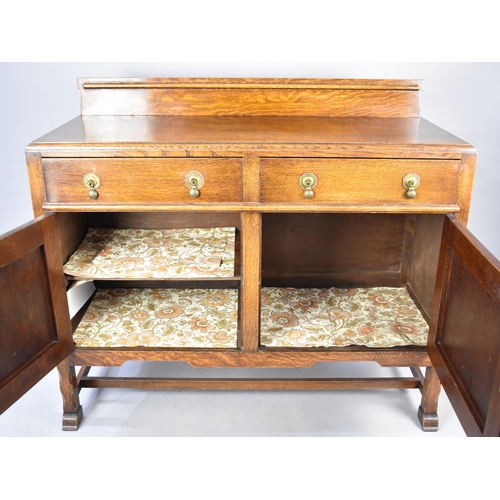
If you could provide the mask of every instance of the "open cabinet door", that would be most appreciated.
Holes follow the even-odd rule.
[[[499,436],[500,430],[500,263],[453,215],[445,219],[436,287],[434,298],[434,316],[431,322],[428,348],[430,357],[445,390],[467,435],[472,436]]]
[[[68,308],[60,247],[57,235],[56,217],[52,215],[42,217],[5,235],[0,238],[0,412],[1,414],[71,353],[74,348],[70,318]]]

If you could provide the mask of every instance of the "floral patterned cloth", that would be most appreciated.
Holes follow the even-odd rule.
[[[91,303],[73,336],[77,347],[137,347],[218,348],[236,348],[237,339],[238,289],[220,289],[214,290],[194,289],[98,289]]]
[[[412,345],[426,346],[428,331],[426,322],[404,288],[379,287],[362,289],[318,289],[262,288],[261,325],[261,345],[283,347],[337,347],[359,345],[375,348],[383,348]],[[142,347],[207,348],[237,348],[238,290],[170,289],[98,289],[91,304],[74,334],[77,347]]]
[[[261,344],[267,346],[294,347],[322,347],[359,345],[377,348],[383,348],[412,345],[425,346],[427,342],[428,326],[418,309],[404,288],[377,287],[376,288],[342,289],[338,288],[320,289],[262,288]]]
[[[124,279],[230,277],[234,277],[235,228],[222,227],[224,228],[205,228],[171,229],[166,230],[90,228],[83,242],[64,266],[65,274],[82,279]]]

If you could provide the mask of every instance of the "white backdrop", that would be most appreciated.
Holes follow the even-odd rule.
[[[24,154],[25,145],[79,114],[79,93],[76,86],[76,77],[242,77],[351,78],[400,78],[421,79],[425,81],[421,102],[421,116],[474,145],[478,151],[478,162],[469,223],[469,228],[489,249],[496,257],[500,259],[500,158],[498,154],[500,145],[500,63],[278,63],[177,63],[0,63],[0,183],[0,234],[9,231],[33,218]]]

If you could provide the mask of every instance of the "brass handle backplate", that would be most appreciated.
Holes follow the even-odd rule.
[[[408,173],[403,179],[403,187],[407,190],[406,197],[410,199],[414,199],[417,195],[416,190],[420,184],[420,177],[415,173]]]
[[[101,184],[100,178],[94,173],[87,173],[83,178],[83,182],[85,186],[89,189],[88,196],[93,200],[97,199],[99,195],[97,191]]]
[[[204,180],[203,176],[200,172],[194,171],[190,171],[186,176],[185,181],[186,185],[189,189],[189,195],[193,198],[198,198],[200,195],[200,189],[204,184]]]
[[[316,175],[312,173],[305,173],[301,175],[299,180],[299,184],[304,190],[304,197],[308,199],[312,199],[314,195],[313,188],[317,186],[318,181]]]

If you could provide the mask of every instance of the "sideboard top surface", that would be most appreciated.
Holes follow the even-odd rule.
[[[341,155],[342,151],[390,155],[398,150],[412,151],[414,156],[430,154],[460,156],[465,149],[472,150],[472,146],[419,116],[422,80],[307,79],[289,79],[157,78],[143,79],[79,78],[78,85],[81,95],[81,112],[79,116],[30,144],[28,150],[39,150],[45,156],[58,149],[58,154],[96,154],[97,149],[119,152],[125,150],[164,150],[205,151],[211,154],[220,154],[225,151],[246,152],[267,155],[277,152],[284,154],[300,149]]]
[[[460,150],[473,146],[422,118],[314,117],[239,117],[147,116],[79,116],[33,142],[30,149],[112,146],[118,149],[135,145],[139,147],[160,148],[170,145],[224,145],[229,149],[243,145],[248,149],[253,147],[257,149],[280,145],[284,148],[295,144],[344,146],[365,145],[371,148],[375,145],[386,146],[430,147]]]

